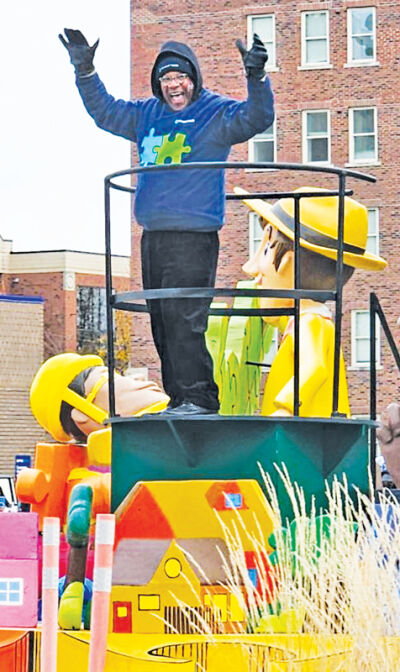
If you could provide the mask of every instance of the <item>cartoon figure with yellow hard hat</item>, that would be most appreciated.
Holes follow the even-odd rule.
[[[47,515],[57,515],[66,526],[66,534],[69,545],[68,568],[61,590],[59,609],[59,625],[65,629],[80,629],[84,607],[86,562],[91,522],[97,513],[109,512],[110,506],[110,473],[96,468],[107,469],[111,461],[111,428],[104,428],[103,424],[109,416],[108,372],[102,359],[96,355],[81,355],[74,353],[63,353],[52,357],[42,364],[35,376],[30,389],[31,412],[39,423],[59,444],[38,444],[36,448],[35,468],[20,471],[16,487],[20,501],[30,504],[41,520]],[[116,413],[124,417],[162,411],[168,405],[169,397],[153,382],[115,374],[115,389]],[[75,445],[76,441],[87,445]]]
[[[299,322],[300,340],[299,390],[300,404],[299,415],[307,417],[330,417],[332,409],[334,350],[334,325],[331,313],[325,303],[303,298],[300,302],[300,317]],[[295,191],[315,191],[315,196],[300,198],[300,289],[334,290],[336,286],[336,265],[338,241],[338,196],[318,196],[319,188],[303,187]],[[256,253],[243,267],[244,272],[258,279],[259,287],[265,289],[294,289],[294,198],[279,199],[273,206],[261,199],[244,199],[243,202],[259,215],[264,231],[263,239]],[[265,387],[261,411],[262,415],[293,415],[294,379],[294,318],[290,317],[277,354],[272,364]],[[367,270],[383,270],[387,264],[385,260],[366,251],[368,224],[366,207],[348,197],[344,197],[344,230],[343,285],[349,280],[356,268]],[[338,411],[346,416],[350,415],[344,360],[340,354]],[[271,298],[262,298],[259,305],[264,308],[293,307],[293,299]],[[276,327],[280,318],[265,316],[265,320]],[[235,193],[245,195],[249,193],[236,186]]]
[[[80,355],[76,353],[63,353],[50,358],[42,364],[35,376],[30,389],[30,401],[33,414],[41,426],[49,432],[54,439],[63,442],[73,439],[85,442],[90,433],[100,429],[109,415],[108,380],[108,371],[102,359],[96,355]],[[169,398],[155,382],[136,379],[131,376],[121,376],[115,373],[115,390],[116,414],[125,417],[141,415],[145,413],[157,412],[166,408]]]

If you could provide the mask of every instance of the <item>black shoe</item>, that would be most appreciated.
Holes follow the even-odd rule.
[[[146,413],[136,417],[143,418],[152,418],[164,416],[163,415],[168,412],[171,413],[174,408],[175,410],[176,406],[171,405],[171,401],[167,407],[162,409],[162,410],[152,413]]]
[[[218,410],[203,407],[198,405],[191,402],[183,402],[175,407],[170,407],[166,409],[163,413],[163,417],[168,416],[175,416],[184,417],[198,415],[218,415]]]

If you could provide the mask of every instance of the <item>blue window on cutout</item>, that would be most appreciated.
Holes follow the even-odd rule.
[[[257,588],[258,586],[258,580],[257,569],[255,568],[252,568],[248,569],[248,574],[251,582],[254,587]]]
[[[22,604],[23,594],[23,579],[4,579],[4,578],[0,580],[0,605],[17,605]]]
[[[233,509],[242,507],[242,494],[240,493],[224,493],[225,508],[229,508]]]

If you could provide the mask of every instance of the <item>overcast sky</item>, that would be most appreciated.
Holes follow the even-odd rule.
[[[111,94],[117,97],[129,98],[130,36],[129,0],[4,0],[0,4],[0,82],[2,102],[0,108],[0,236],[13,241],[13,250],[71,249],[96,252],[104,252],[104,226],[103,181],[106,174],[130,167],[130,143],[98,129],[85,111],[74,83],[74,72],[67,53],[57,37],[64,27],[81,29],[91,44],[100,36],[100,44],[96,52],[95,66]],[[112,252],[119,254],[130,254],[130,199],[128,194],[112,192]]]

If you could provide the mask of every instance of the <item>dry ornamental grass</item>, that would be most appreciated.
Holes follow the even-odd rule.
[[[293,519],[288,528],[287,521],[281,520],[277,494],[269,474],[263,473],[267,497],[278,520],[273,539],[275,550],[270,554],[270,543],[259,526],[250,541],[255,551],[258,584],[256,588],[249,574],[241,538],[244,532],[240,517],[229,529],[221,523],[229,553],[229,559],[220,553],[226,576],[225,586],[235,596],[246,616],[244,624],[238,624],[237,633],[297,632],[310,635],[317,640],[331,642],[333,635],[348,642],[349,654],[335,665],[330,661],[329,672],[395,672],[400,669],[399,644],[394,638],[400,635],[400,504],[389,494],[381,494],[377,508],[372,498],[355,491],[352,498],[345,479],[326,486],[327,508],[316,512],[312,502],[306,502],[302,489],[291,481],[284,465],[277,468],[293,507]],[[196,616],[196,631],[207,634],[211,642],[214,637],[207,624]],[[186,607],[189,620],[192,610]]]

